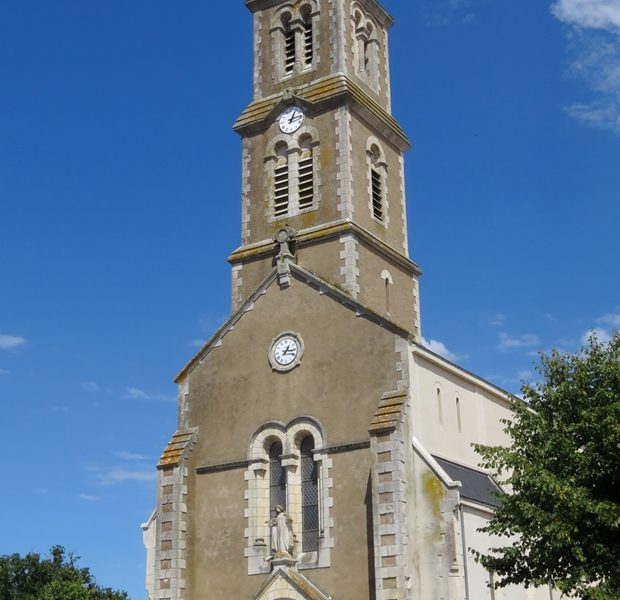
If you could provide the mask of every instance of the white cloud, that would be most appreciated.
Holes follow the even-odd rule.
[[[151,460],[151,457],[135,453],[128,452],[124,451],[120,451],[115,453],[116,456],[121,459],[127,461],[144,461]]]
[[[0,375],[9,375],[10,373],[10,371],[5,369],[0,369]]]
[[[500,343],[499,343],[498,347],[501,351],[505,351],[513,349],[530,348],[539,344],[540,344],[540,338],[534,334],[525,334],[516,338],[511,337],[509,334],[503,332],[499,334]]]
[[[501,313],[496,313],[498,314],[494,315],[489,323],[489,325],[497,327],[503,327],[507,319],[507,316]]]
[[[455,362],[457,361],[459,357],[448,349],[445,344],[439,341],[432,339],[430,341],[422,337],[421,341],[423,346],[429,349],[430,351],[443,357],[450,361]]]
[[[156,480],[157,476],[155,469],[143,470],[131,470],[120,467],[115,467],[102,471],[99,475],[99,480],[102,485],[110,485],[131,482],[152,482]]]
[[[585,332],[582,337],[581,340],[582,345],[588,345],[591,337],[594,337],[600,343],[604,344],[608,344],[611,340],[612,336],[612,332],[608,329],[597,327],[598,328],[593,328]]]
[[[616,0],[556,0],[551,7],[551,11],[557,19],[569,26],[569,49],[572,55],[569,71],[572,76],[585,82],[595,94],[595,98],[589,101],[574,103],[566,107],[567,114],[590,126],[612,130],[620,134],[620,3]]]
[[[615,314],[609,314],[605,315],[598,320],[598,322],[608,325],[615,329],[620,329],[620,313]]]
[[[531,371],[527,370],[522,370],[517,373],[517,377],[520,382],[526,382],[531,380],[534,376],[534,375]]]
[[[92,381],[82,382],[81,387],[86,391],[95,393],[97,392],[101,392],[101,388],[100,387],[96,382]]]
[[[552,12],[560,21],[581,27],[586,28],[600,29],[620,32],[620,3],[616,0],[557,0],[552,6]]]
[[[111,466],[107,466],[94,463],[89,463],[82,466],[83,470],[92,474],[96,481],[101,485],[111,485],[127,483],[154,482],[157,478],[157,472],[154,468],[142,469],[132,469],[117,465]]]
[[[201,339],[195,339],[190,342],[190,346],[197,348],[202,348],[207,342],[207,340]]]
[[[469,23],[475,19],[474,5],[479,3],[483,0],[430,0],[423,5],[423,10],[426,27],[437,27],[446,26],[453,22]]]
[[[0,349],[4,350],[9,349],[20,346],[26,344],[26,339],[20,336],[6,335],[0,335]]]
[[[101,498],[96,496],[84,494],[85,493],[80,493],[78,497],[81,500],[89,502],[96,502],[101,500]]]
[[[176,401],[175,397],[157,393],[150,393],[143,390],[139,388],[134,387],[126,388],[126,393],[124,397],[130,399],[146,400],[169,401]]]

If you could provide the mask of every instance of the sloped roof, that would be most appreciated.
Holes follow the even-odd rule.
[[[199,428],[191,428],[193,429],[178,430],[172,437],[164,451],[157,466],[159,468],[164,468],[178,465],[183,455],[191,444],[198,429]]]
[[[436,461],[453,480],[461,482],[460,496],[464,499],[491,507],[495,507],[499,506],[499,501],[496,495],[503,493],[501,489],[493,479],[487,473],[454,463],[443,458],[432,456]]]
[[[400,421],[401,413],[407,397],[407,392],[398,392],[385,393],[379,403],[369,429],[370,433],[378,433],[382,431],[390,431],[395,429]]]

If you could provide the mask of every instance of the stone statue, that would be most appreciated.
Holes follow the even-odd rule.
[[[271,532],[271,544],[273,553],[275,558],[290,557],[290,552],[292,548],[292,520],[281,505],[276,505],[276,517],[270,520]]]

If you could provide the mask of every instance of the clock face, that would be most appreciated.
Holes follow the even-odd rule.
[[[289,336],[285,336],[276,343],[274,347],[274,356],[275,360],[279,365],[286,366],[290,365],[296,359],[299,352],[299,346],[297,340],[293,337]]]
[[[304,344],[299,334],[292,332],[283,332],[276,338],[272,342],[269,352],[269,361],[273,369],[282,372],[290,371],[300,364],[304,351]]]
[[[281,115],[279,119],[279,126],[282,132],[290,134],[293,133],[299,129],[303,123],[305,115],[301,108],[294,106],[285,110]]]

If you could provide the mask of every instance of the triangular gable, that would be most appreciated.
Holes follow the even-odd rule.
[[[365,317],[378,325],[411,341],[412,334],[390,320],[362,304],[345,292],[324,280],[317,275],[291,262],[290,271],[297,281],[309,285],[318,291],[319,295],[327,295],[352,311],[359,317]],[[220,346],[225,335],[234,329],[235,324],[248,312],[252,310],[256,302],[277,279],[278,275],[275,267],[257,287],[249,297],[226,321],[209,340],[180,371],[175,380],[177,383],[209,354],[212,349]]]
[[[254,597],[254,600],[330,600],[330,597],[322,592],[304,576],[292,568],[281,567],[276,569]]]

